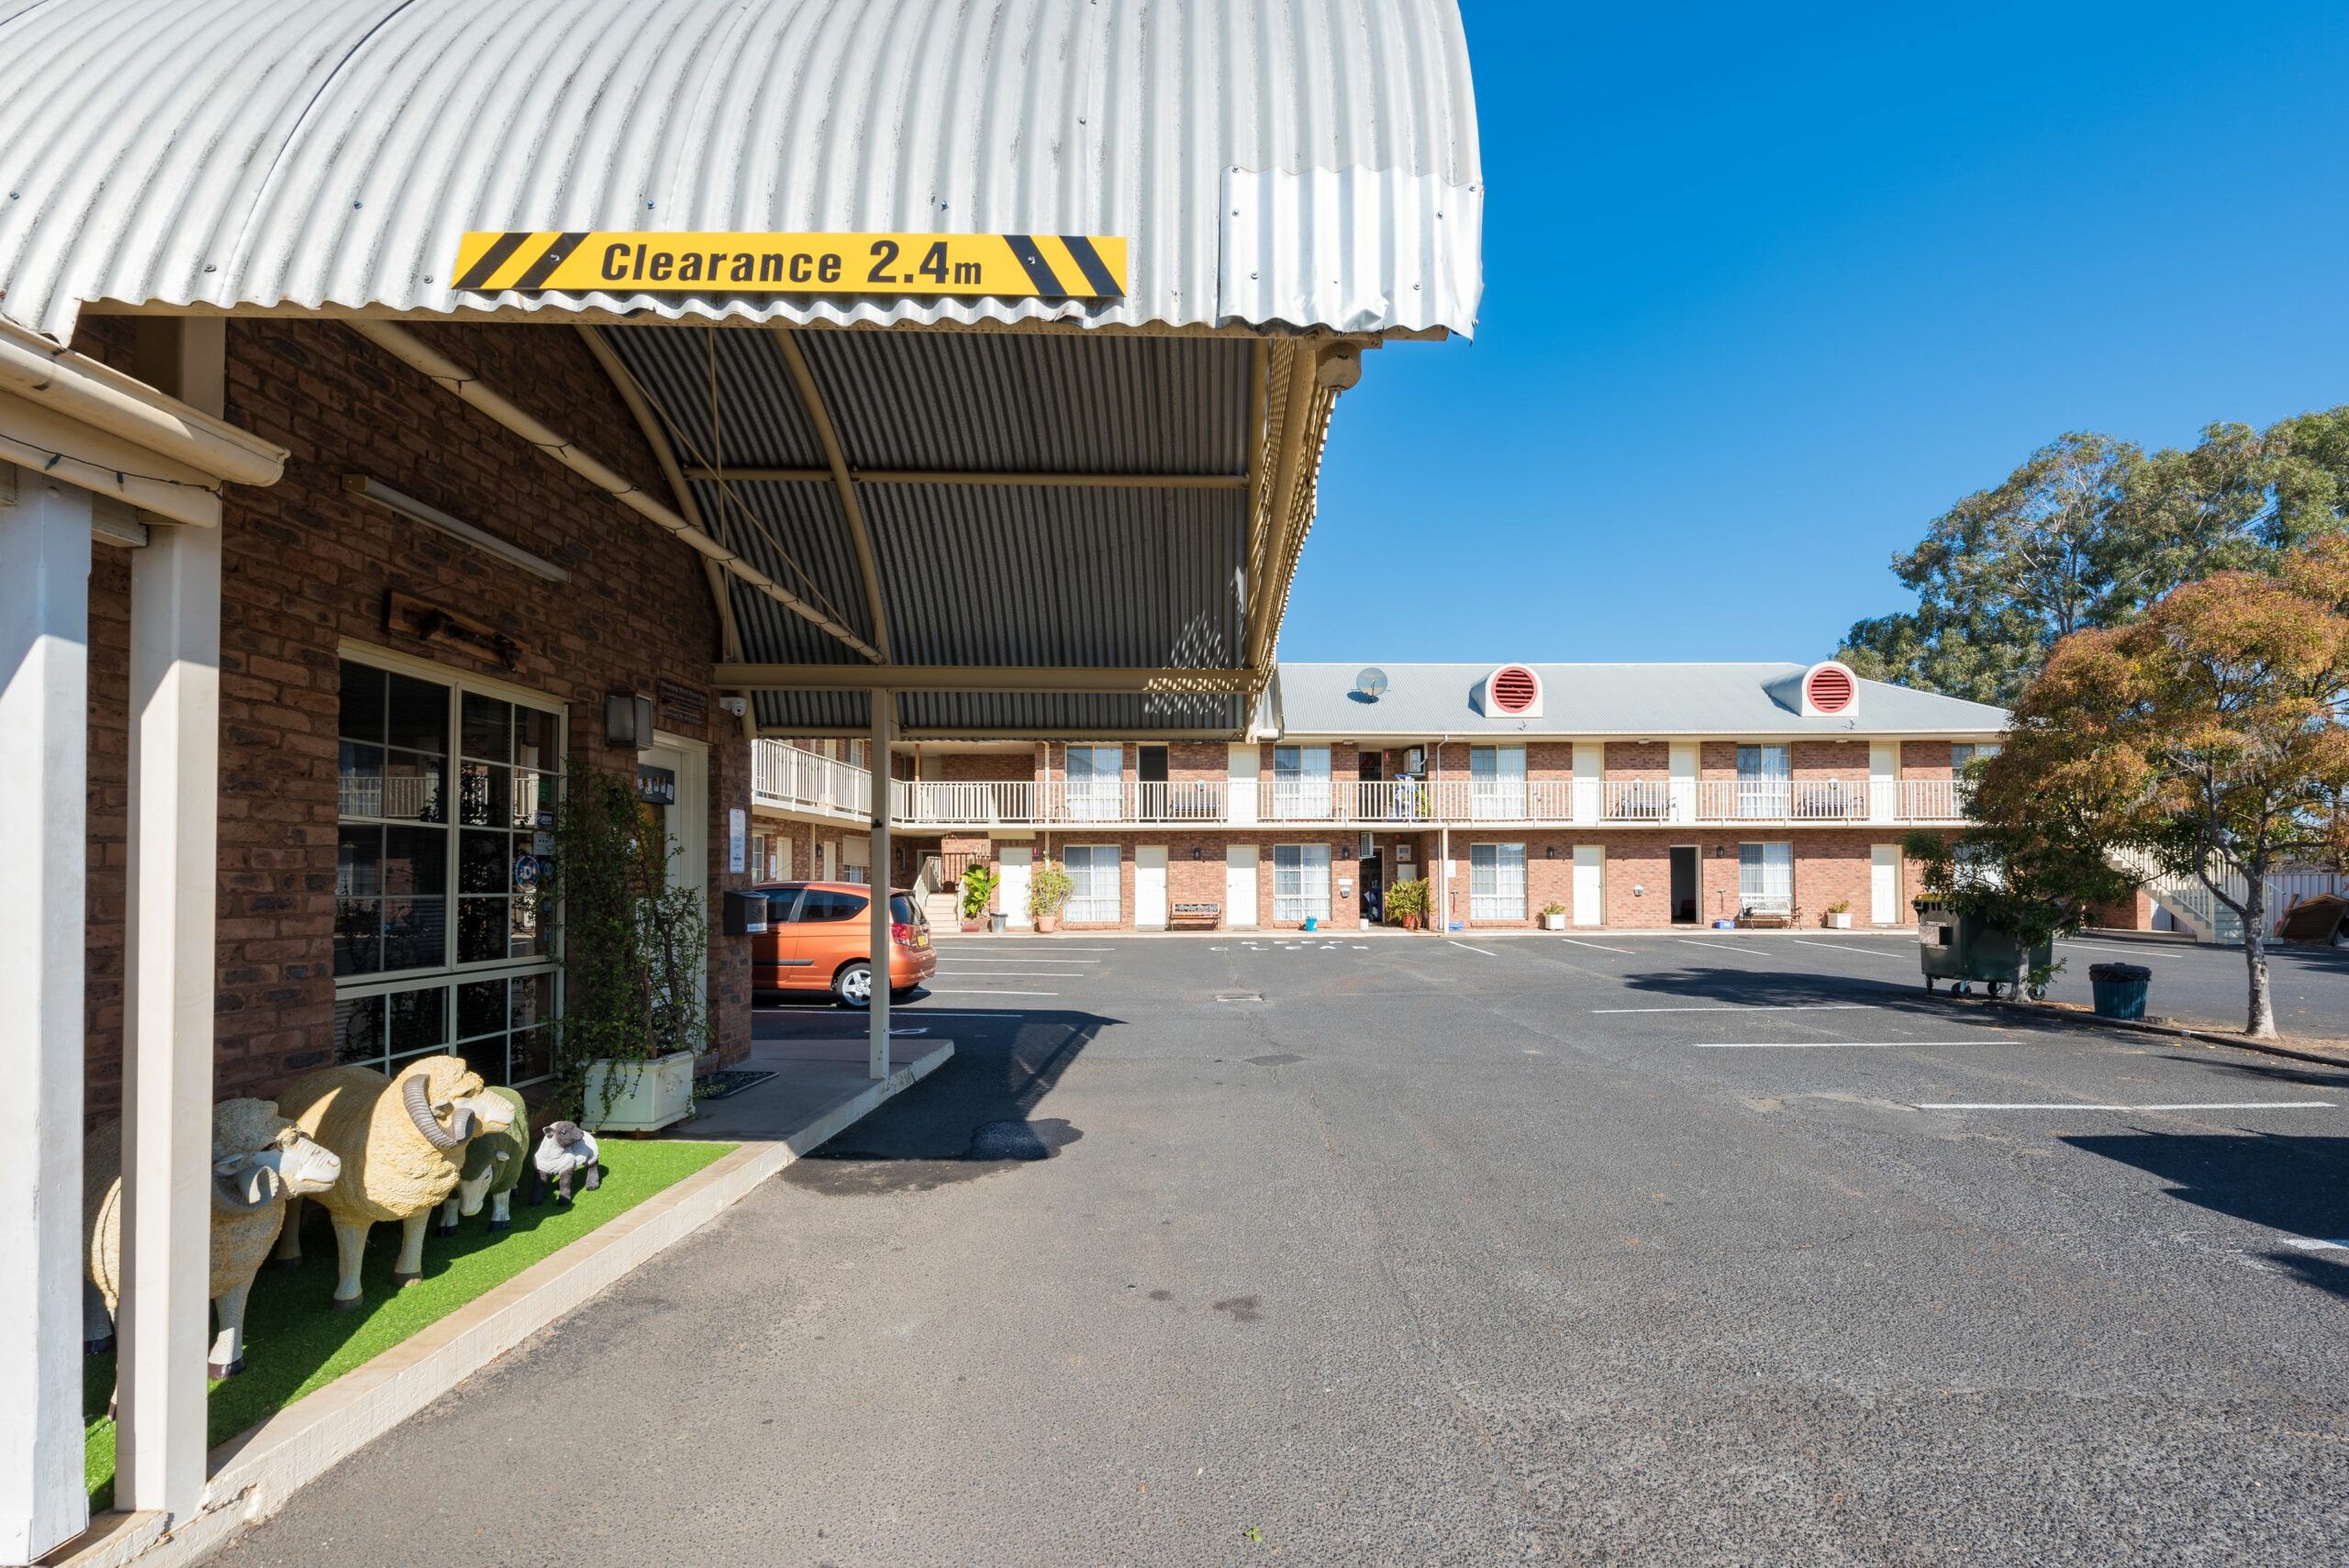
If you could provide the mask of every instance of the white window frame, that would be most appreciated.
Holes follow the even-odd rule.
[[[1478,923],[1520,922],[1526,919],[1528,904],[1526,846],[1523,842],[1479,842],[1471,845],[1471,920]]]
[[[1274,750],[1273,789],[1273,817],[1276,819],[1319,820],[1330,817],[1332,795],[1330,749],[1328,745],[1276,745]]]
[[[1523,745],[1472,745],[1470,749],[1470,817],[1490,820],[1523,820],[1526,814],[1527,781],[1527,751]]]
[[[1118,924],[1122,918],[1121,858],[1119,845],[1065,845],[1061,855],[1063,869],[1070,877],[1074,889],[1063,917],[1072,923]]]
[[[1069,743],[1063,747],[1063,773],[1068,815],[1073,820],[1118,820],[1124,767],[1124,747],[1120,744],[1101,745]],[[1085,773],[1079,777],[1077,760],[1081,755],[1085,760]],[[1107,774],[1100,771],[1105,759],[1109,763]]]
[[[548,939],[539,954],[460,961],[460,853],[466,824],[455,818],[460,815],[464,765],[463,698],[469,695],[547,714],[553,721],[551,767],[536,771],[551,778],[558,800],[568,758],[568,705],[526,688],[467,673],[370,645],[346,641],[338,645],[339,660],[443,687],[448,692],[442,789],[450,821],[426,825],[445,832],[441,964],[335,977],[338,1063],[394,1071],[406,1062],[438,1051],[466,1056],[466,1045],[514,1032],[515,982],[536,983],[544,1006],[537,1025],[550,1026],[562,1016],[563,987],[555,936],[560,930],[559,910],[550,906],[540,910]],[[393,1050],[388,1023],[381,1032],[383,1050],[365,1057],[341,1057],[340,1034],[347,1004],[433,991],[441,993],[439,1040]],[[465,1033],[462,1026],[460,990],[495,980],[507,984],[507,1020],[500,1029]],[[342,782],[339,759],[339,826],[418,827],[415,819],[344,813],[341,806],[357,794]],[[493,1073],[484,1061],[474,1063],[486,1079],[519,1084],[547,1081],[552,1072],[512,1077],[509,1039],[507,1058]],[[340,885],[338,871],[337,898],[350,896]],[[511,760],[490,766],[520,766]],[[338,709],[338,737],[344,727]]]
[[[1331,852],[1327,843],[1290,843],[1273,846],[1274,916],[1275,922],[1301,922],[1309,917],[1326,923],[1330,917]]]
[[[1784,743],[1739,743],[1736,749],[1736,816],[1742,818],[1783,819],[1792,815],[1791,747]]]
[[[1793,913],[1794,877],[1793,845],[1790,840],[1747,841],[1740,844],[1739,893],[1741,912],[1789,914]]]

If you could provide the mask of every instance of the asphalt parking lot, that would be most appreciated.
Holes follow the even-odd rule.
[[[2349,1072],[2154,1037],[2052,1026],[1927,998],[1908,948],[1874,938],[1379,938],[952,942],[935,991],[903,1008],[899,1027],[954,1039],[958,1056],[932,1078],[318,1484],[222,1560],[238,1563],[470,1562],[907,1564],[1164,1562],[2308,1563],[2348,1559]],[[862,1020],[813,1006],[763,1011],[762,1031],[853,1032]]]

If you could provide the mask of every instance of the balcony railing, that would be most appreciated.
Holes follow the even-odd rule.
[[[857,819],[869,819],[872,803],[870,773],[865,770],[779,740],[762,739],[754,743],[753,803],[771,806],[807,810]]]
[[[892,806],[896,821],[917,827],[1237,825],[1298,824],[1369,828],[1417,825],[1672,826],[1954,825],[1965,821],[1963,780],[1621,779],[1372,781],[1286,778],[1236,784],[1226,781],[1031,780],[996,782],[894,781]],[[762,805],[802,808],[861,821],[870,816],[870,780],[865,771],[778,741],[761,740],[754,773],[755,798]]]

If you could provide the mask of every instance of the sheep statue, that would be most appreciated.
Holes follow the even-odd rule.
[[[486,1199],[491,1210],[487,1228],[495,1232],[510,1227],[510,1197],[527,1162],[528,1111],[521,1095],[510,1087],[492,1087],[485,1092],[509,1103],[514,1119],[511,1125],[496,1131],[480,1130],[470,1143],[455,1190],[442,1204],[436,1230],[440,1235],[454,1234],[460,1218],[479,1214]]]
[[[596,1191],[600,1182],[599,1148],[596,1138],[574,1123],[561,1119],[546,1127],[533,1159],[535,1173],[530,1202],[534,1207],[543,1201],[546,1179],[555,1179],[557,1207],[568,1207],[572,1200],[571,1181],[573,1174],[584,1171],[584,1191]]]
[[[213,1106],[208,1290],[219,1324],[207,1361],[210,1376],[228,1377],[244,1371],[242,1331],[246,1302],[254,1276],[277,1239],[290,1199],[328,1190],[342,1171],[339,1157],[306,1136],[269,1100],[233,1097]],[[84,1152],[84,1240],[90,1284],[110,1324],[118,1309],[121,1288],[121,1124],[110,1119],[89,1133]],[[90,1349],[102,1350],[111,1343],[110,1332],[90,1337]]]
[[[501,1132],[517,1123],[514,1104],[486,1091],[483,1080],[456,1057],[438,1054],[409,1062],[394,1079],[364,1067],[348,1066],[319,1070],[290,1084],[280,1095],[280,1106],[307,1134],[343,1157],[340,1179],[315,1200],[328,1213],[336,1234],[340,1270],[332,1304],[340,1311],[356,1307],[362,1299],[361,1269],[368,1230],[376,1222],[399,1221],[404,1233],[393,1276],[403,1287],[420,1278],[423,1238],[433,1213],[456,1187],[465,1162],[467,1146],[478,1132]],[[299,1262],[299,1209],[290,1208],[275,1256],[282,1266]]]

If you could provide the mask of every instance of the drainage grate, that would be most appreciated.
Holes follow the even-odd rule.
[[[699,1102],[724,1099],[777,1075],[774,1071],[722,1070],[699,1079],[695,1087],[695,1096]]]

